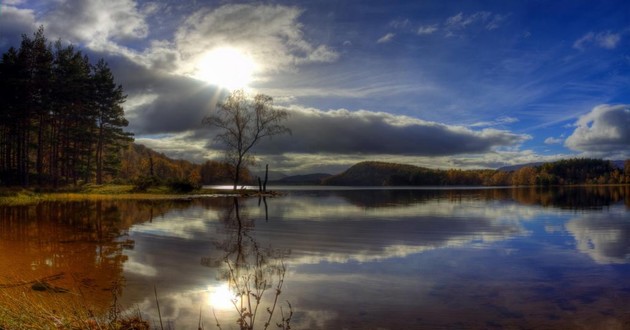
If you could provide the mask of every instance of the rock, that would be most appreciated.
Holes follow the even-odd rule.
[[[69,290],[64,288],[53,286],[50,284],[46,282],[42,281],[37,281],[39,282],[36,282],[31,286],[32,290],[39,291],[48,291],[56,293],[65,293],[69,291]]]

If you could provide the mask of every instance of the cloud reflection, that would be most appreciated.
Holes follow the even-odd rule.
[[[622,209],[620,213],[596,214],[589,214],[570,220],[566,225],[567,230],[575,237],[576,243],[576,247],[579,251],[588,255],[596,262],[600,264],[617,264],[630,263],[630,223],[626,214]]]
[[[220,309],[212,296],[226,283],[220,262],[225,257],[226,247],[238,247],[227,251],[240,251],[239,238],[264,249],[291,251],[286,256],[286,284],[282,297],[295,306],[294,328],[339,328],[353,322],[405,328],[420,324],[451,324],[448,315],[454,308],[468,311],[474,304],[480,311],[469,324],[478,325],[489,320],[505,319],[543,308],[552,316],[563,315],[564,308],[586,308],[576,301],[562,302],[555,295],[586,298],[583,279],[592,275],[593,264],[584,253],[600,264],[625,263],[630,249],[623,241],[630,240],[630,225],[626,225],[627,212],[622,204],[625,195],[622,190],[610,195],[594,191],[544,193],[539,191],[502,189],[482,191],[406,192],[297,192],[278,198],[269,199],[269,221],[255,199],[240,199],[242,223],[228,220],[236,216],[232,199],[213,198],[193,201],[188,208],[165,213],[161,219],[132,228],[130,233],[137,247],[128,253],[130,266],[140,264],[157,272],[153,278],[124,268],[129,283],[157,282],[162,305],[177,304],[164,312],[179,328],[187,322],[196,322],[200,306],[205,307],[204,323],[214,323],[210,308],[214,308],[221,323],[226,325],[238,317],[233,311]],[[127,303],[151,304],[152,287],[148,285],[142,289],[130,287],[125,293]],[[517,303],[502,307],[505,301],[523,301],[536,300],[538,305],[527,306]],[[599,287],[614,280],[609,274],[591,285]],[[570,244],[571,235],[575,236],[577,252]],[[554,287],[558,278],[564,279],[562,288]],[[422,311],[423,321],[410,311]],[[597,306],[606,306],[607,300],[600,299]],[[593,196],[598,197],[590,204],[584,204]],[[240,231],[248,232],[245,236],[234,235]],[[574,205],[593,206],[577,209]],[[453,294],[461,298],[453,301]]]

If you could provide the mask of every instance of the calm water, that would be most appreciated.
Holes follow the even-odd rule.
[[[223,329],[237,328],[238,314],[232,303],[234,288],[253,293],[234,302],[256,311],[256,325],[262,328],[273,308],[271,328],[292,310],[292,329],[475,329],[510,328],[615,329],[630,328],[630,187],[541,190],[527,189],[317,190],[290,190],[285,196],[266,199],[205,198],[176,201],[145,201],[45,203],[35,207],[0,207],[0,284],[51,277],[51,284],[72,290],[50,296],[79,294],[97,310],[107,311],[114,301],[124,307],[141,310],[147,319],[157,321],[154,287],[157,291],[163,320],[176,329],[197,328],[200,312],[206,329],[213,329],[218,319]],[[255,295],[262,296],[257,305]]]

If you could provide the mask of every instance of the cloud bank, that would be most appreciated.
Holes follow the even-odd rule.
[[[293,132],[293,136],[285,136],[275,137],[272,143],[261,145],[260,152],[275,154],[286,152],[306,153],[311,151],[336,154],[386,154],[428,156],[438,156],[487,152],[499,147],[515,146],[530,138],[528,135],[515,134],[504,130],[490,129],[474,130],[461,126],[448,125],[387,113],[362,110],[358,111],[351,111],[344,109],[326,111],[294,107],[289,109],[290,115],[287,125]]]
[[[615,105],[607,105],[603,104],[594,108],[588,114],[581,116],[575,124],[576,128],[572,134],[565,140],[565,146],[571,149],[580,151],[598,153],[628,153],[630,150],[630,105],[625,104]]]

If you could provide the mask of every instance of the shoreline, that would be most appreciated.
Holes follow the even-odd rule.
[[[48,201],[73,201],[96,200],[186,200],[202,198],[233,197],[245,198],[256,197],[275,197],[285,195],[281,192],[272,190],[262,193],[255,189],[242,189],[236,190],[209,188],[202,188],[188,192],[176,192],[165,186],[152,187],[144,191],[135,191],[133,185],[123,185],[105,184],[103,185],[89,185],[78,187],[66,187],[55,190],[38,188],[0,187],[0,205],[30,205]],[[371,188],[375,188],[387,190],[423,188],[430,189],[515,189],[533,188],[537,189],[570,188],[621,187],[630,186],[630,184],[575,184],[571,185],[553,185],[545,186],[531,185],[525,186],[521,185],[517,186],[385,186],[374,187],[370,186],[352,186],[360,190]],[[332,186],[318,185],[317,187],[323,190],[327,189],[336,190],[342,186]]]
[[[261,193],[256,190],[229,190],[211,189],[203,188],[189,192],[175,192],[164,186],[153,187],[143,191],[134,191],[134,185],[107,185],[90,185],[82,187],[63,188],[56,190],[41,190],[38,188],[20,188],[4,187],[0,188],[0,205],[30,205],[48,201],[72,201],[95,200],[186,200],[200,198],[231,197],[274,197],[282,194],[272,191]]]

